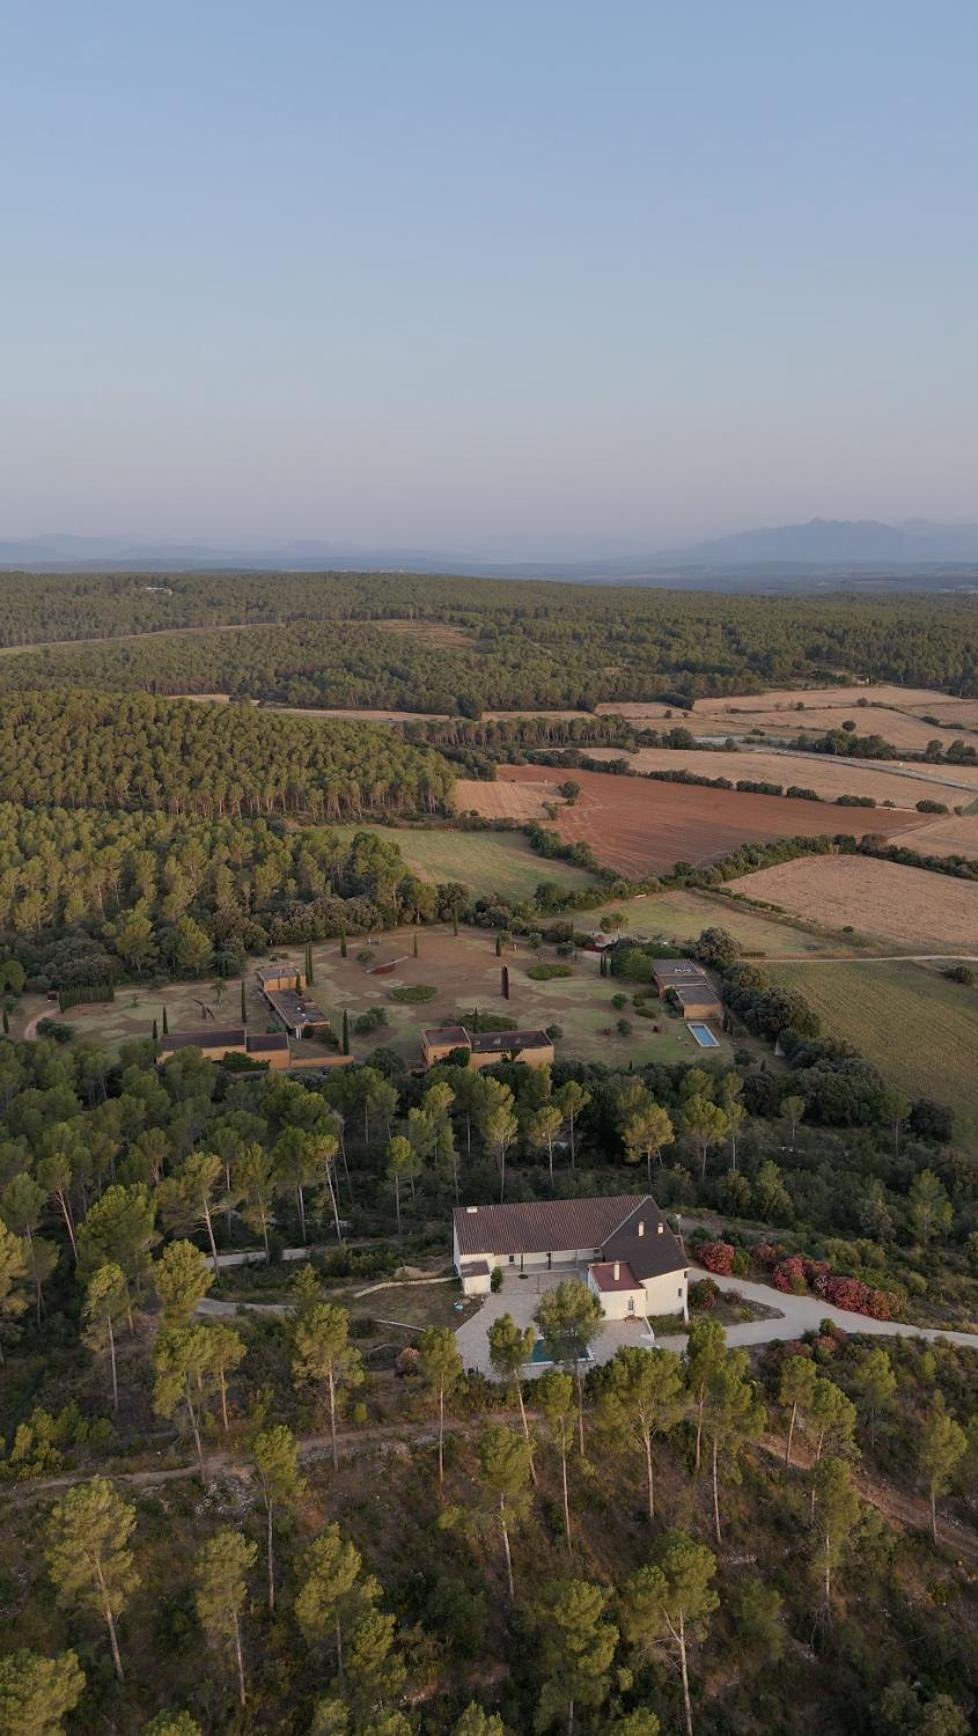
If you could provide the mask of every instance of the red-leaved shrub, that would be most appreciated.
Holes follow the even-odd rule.
[[[730,1244],[719,1242],[709,1242],[700,1245],[697,1251],[699,1261],[708,1271],[717,1275],[728,1276],[732,1271],[735,1253],[734,1247]]]

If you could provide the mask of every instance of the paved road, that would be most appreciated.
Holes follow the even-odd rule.
[[[923,1327],[894,1321],[882,1321],[841,1309],[816,1298],[786,1295],[770,1286],[735,1278],[713,1278],[722,1291],[738,1293],[746,1299],[779,1310],[779,1317],[735,1325],[725,1329],[728,1346],[749,1346],[799,1338],[807,1331],[817,1330],[822,1319],[830,1319],[848,1332],[883,1337],[901,1336],[945,1341],[978,1350],[978,1333]],[[657,1345],[682,1352],[685,1346],[685,1336],[657,1337]],[[704,1276],[709,1275],[691,1267],[691,1275]]]

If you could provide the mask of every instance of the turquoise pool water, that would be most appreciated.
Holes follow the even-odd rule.
[[[687,1026],[698,1045],[703,1048],[716,1048],[720,1046],[718,1038],[706,1024],[692,1022]]]
[[[537,1365],[550,1365],[553,1361],[546,1348],[543,1340],[538,1338],[534,1344],[530,1362]],[[594,1359],[588,1352],[584,1357],[578,1359],[584,1362],[589,1362]]]

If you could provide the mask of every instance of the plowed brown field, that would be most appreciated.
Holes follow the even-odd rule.
[[[591,847],[598,862],[634,878],[669,870],[677,860],[703,865],[745,842],[765,842],[792,835],[813,836],[871,832],[890,834],[911,829],[907,812],[843,810],[799,800],[672,784],[605,773],[574,771],[573,779],[582,787],[576,805],[562,808],[554,825],[566,842],[584,841]],[[499,767],[496,784],[475,784],[474,806],[480,792],[493,792],[507,782],[538,789],[541,801],[552,780],[538,766]]]

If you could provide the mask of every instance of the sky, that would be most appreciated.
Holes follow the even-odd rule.
[[[0,539],[64,531],[274,545],[303,539],[546,560],[639,552],[748,526],[825,517],[978,519],[978,13],[972,0],[828,0],[809,6],[786,0],[379,0],[167,0],[4,0],[0,10]]]

